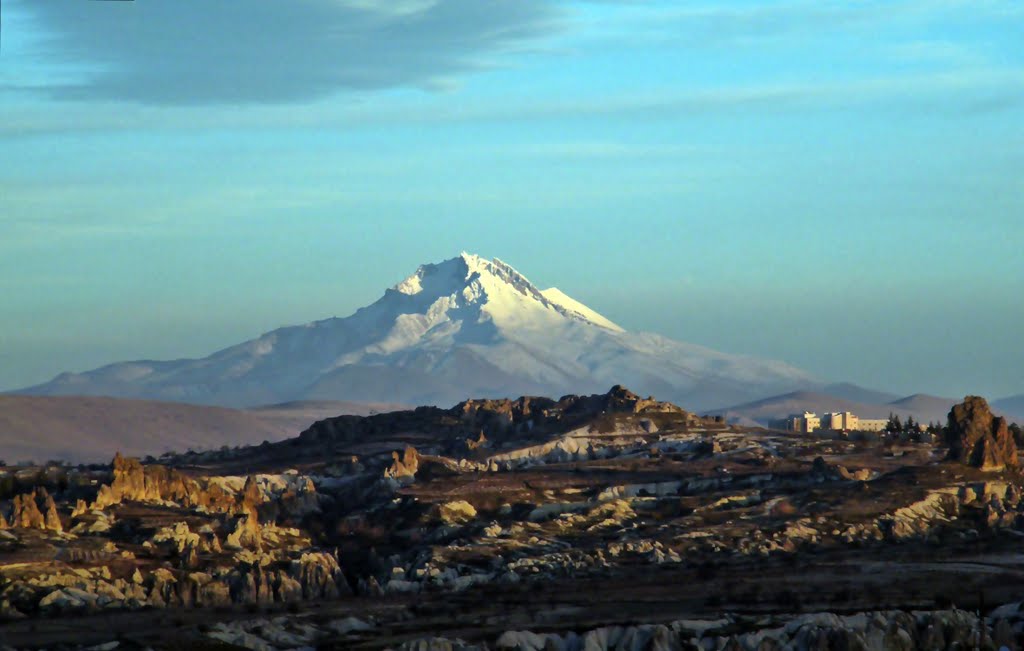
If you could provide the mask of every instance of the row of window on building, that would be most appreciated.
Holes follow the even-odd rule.
[[[780,423],[783,430],[808,433],[820,430],[843,432],[858,431],[879,432],[884,430],[888,423],[888,419],[872,419],[860,418],[851,412],[837,412],[827,413],[819,416],[812,412],[805,412],[801,415],[792,415]]]

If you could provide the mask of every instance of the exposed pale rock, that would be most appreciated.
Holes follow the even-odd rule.
[[[41,529],[45,528],[45,520],[36,503],[35,497],[31,494],[15,495],[12,504],[11,526],[17,528],[36,528]]]
[[[53,591],[41,599],[38,606],[41,611],[52,611],[67,612],[92,608],[96,607],[99,600],[99,595],[76,588],[66,587]]]
[[[178,555],[184,556],[187,551],[193,550],[199,547],[201,540],[199,534],[190,531],[189,525],[185,522],[178,522],[170,526],[165,527],[158,531],[150,540],[154,543],[169,546]]]
[[[937,525],[947,522],[958,513],[958,500],[952,490],[942,490],[929,493],[925,498],[895,511],[891,517],[892,535],[898,538],[904,538],[912,536],[925,534]]]
[[[250,548],[259,549],[262,545],[262,530],[259,521],[258,513],[254,506],[249,506],[245,514],[236,520],[233,530],[226,537],[224,546],[230,549],[237,549]]]
[[[678,620],[667,625],[606,626],[583,632],[539,633],[528,631],[507,631],[496,638],[493,648],[505,651],[680,651],[687,649],[742,651],[781,651],[785,649],[804,651],[825,651],[833,649],[858,649],[864,651],[997,648],[1002,645],[1009,649],[1017,649],[1017,635],[1022,623],[1016,618],[1016,629],[1009,619],[993,616],[988,623],[969,612],[954,610],[928,612],[880,611],[841,616],[830,613],[799,615],[780,625],[762,621],[761,628],[735,633],[735,623],[731,618],[709,621]],[[433,638],[430,646],[404,646],[400,649],[461,649],[458,641]]]
[[[476,645],[468,643],[460,639],[451,639],[440,637],[426,637],[421,639],[404,642],[397,647],[393,647],[393,651],[487,651],[487,645]]]
[[[236,499],[218,484],[212,483],[205,486],[176,470],[159,465],[142,465],[137,459],[124,457],[118,453],[113,459],[113,479],[111,483],[100,488],[95,502],[90,508],[101,510],[124,501],[132,501],[161,504],[176,504],[181,506],[198,508],[210,512],[232,512],[236,506]]]
[[[482,429],[476,439],[467,438],[466,441],[467,450],[474,451],[482,448],[489,447],[489,443]]]
[[[302,596],[307,599],[328,598],[335,598],[342,595],[351,595],[352,591],[345,578],[336,556],[325,552],[310,552],[302,554],[300,558],[291,562],[291,576],[298,580],[302,588]]]
[[[70,532],[77,535],[91,535],[108,533],[111,529],[114,521],[113,515],[103,511],[94,510],[90,510],[77,516],[78,522],[71,528]]]
[[[417,451],[414,447],[408,446],[401,455],[396,451],[392,453],[393,461],[390,467],[385,470],[384,476],[391,479],[408,479],[414,477],[419,468],[419,463],[420,459]]]
[[[476,517],[477,513],[476,509],[469,503],[463,500],[457,500],[442,504],[439,508],[439,513],[442,520],[448,524],[463,524],[470,521]]]
[[[499,650],[534,651],[540,651],[545,649],[548,636],[534,633],[529,631],[507,631],[500,636],[495,643],[495,648]]]
[[[44,487],[38,487],[35,491],[15,496],[12,502],[12,513],[10,523],[10,527],[21,528],[51,530],[59,532],[63,531],[63,526],[56,509],[56,505],[52,497]]]
[[[338,635],[345,635],[352,632],[360,632],[372,630],[376,627],[373,624],[355,617],[350,616],[345,618],[328,622],[326,626],[330,631]]]

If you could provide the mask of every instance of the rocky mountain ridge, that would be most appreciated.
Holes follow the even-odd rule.
[[[650,423],[644,426],[656,432],[657,427],[650,418],[669,419],[677,426],[701,424],[702,419],[671,403],[642,397],[617,384],[606,393],[587,396],[567,395],[557,400],[544,397],[521,397],[517,399],[473,399],[461,402],[449,409],[426,407],[364,417],[342,416],[317,422],[299,435],[297,442],[310,441],[354,442],[382,432],[413,431],[430,432],[437,441],[464,441],[466,437],[480,435],[493,443],[508,440],[532,440],[570,431],[582,426],[601,426],[612,427],[615,415],[645,417],[636,422]]]

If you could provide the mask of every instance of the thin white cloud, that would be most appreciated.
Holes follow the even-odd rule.
[[[609,141],[570,141],[568,142],[540,142],[506,145],[492,152],[506,156],[517,156],[527,158],[550,159],[578,159],[595,160],[606,159],[618,161],[625,159],[670,159],[685,156],[695,156],[707,153],[709,147],[680,144],[643,144]]]
[[[601,40],[628,42],[641,38],[688,44],[693,47],[759,47],[769,43],[790,43],[799,38],[816,39],[834,33],[869,33],[882,25],[893,24],[915,25],[941,15],[1002,20],[1024,16],[1024,4],[1016,0],[857,0],[756,0],[745,2],[694,3],[668,2],[628,5],[628,10],[619,11],[615,22],[589,21],[589,32]]]
[[[385,2],[378,0],[334,0],[341,6],[358,10],[376,13],[387,16],[408,16],[422,13],[432,8],[438,4],[438,0],[389,0]]]
[[[157,130],[182,131],[230,129],[346,129],[367,125],[398,126],[484,122],[530,121],[595,116],[632,116],[662,119],[704,114],[713,115],[747,111],[807,111],[876,106],[888,110],[906,110],[953,114],[1005,110],[1019,105],[1024,98],[1024,68],[954,70],[945,72],[905,74],[850,80],[752,84],[690,90],[662,88],[630,93],[598,94],[568,99],[512,95],[463,103],[456,112],[444,98],[413,103],[346,103],[320,102],[294,107],[185,108],[143,106],[125,110],[116,104],[97,103],[75,107],[74,124],[69,124],[68,110],[60,106],[41,107],[28,103],[20,107],[8,107],[0,127],[0,137],[30,137],[68,132]]]

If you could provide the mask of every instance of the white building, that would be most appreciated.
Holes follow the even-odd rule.
[[[809,433],[819,430],[825,430],[835,432],[850,432],[855,431],[866,432],[878,432],[883,431],[888,423],[888,419],[864,419],[851,412],[831,412],[819,417],[815,413],[806,411],[801,415],[791,415],[782,422],[783,429],[796,432]]]
[[[795,432],[810,433],[821,427],[821,418],[814,413],[805,411],[802,415],[793,415],[784,420],[784,425],[786,430]]]

